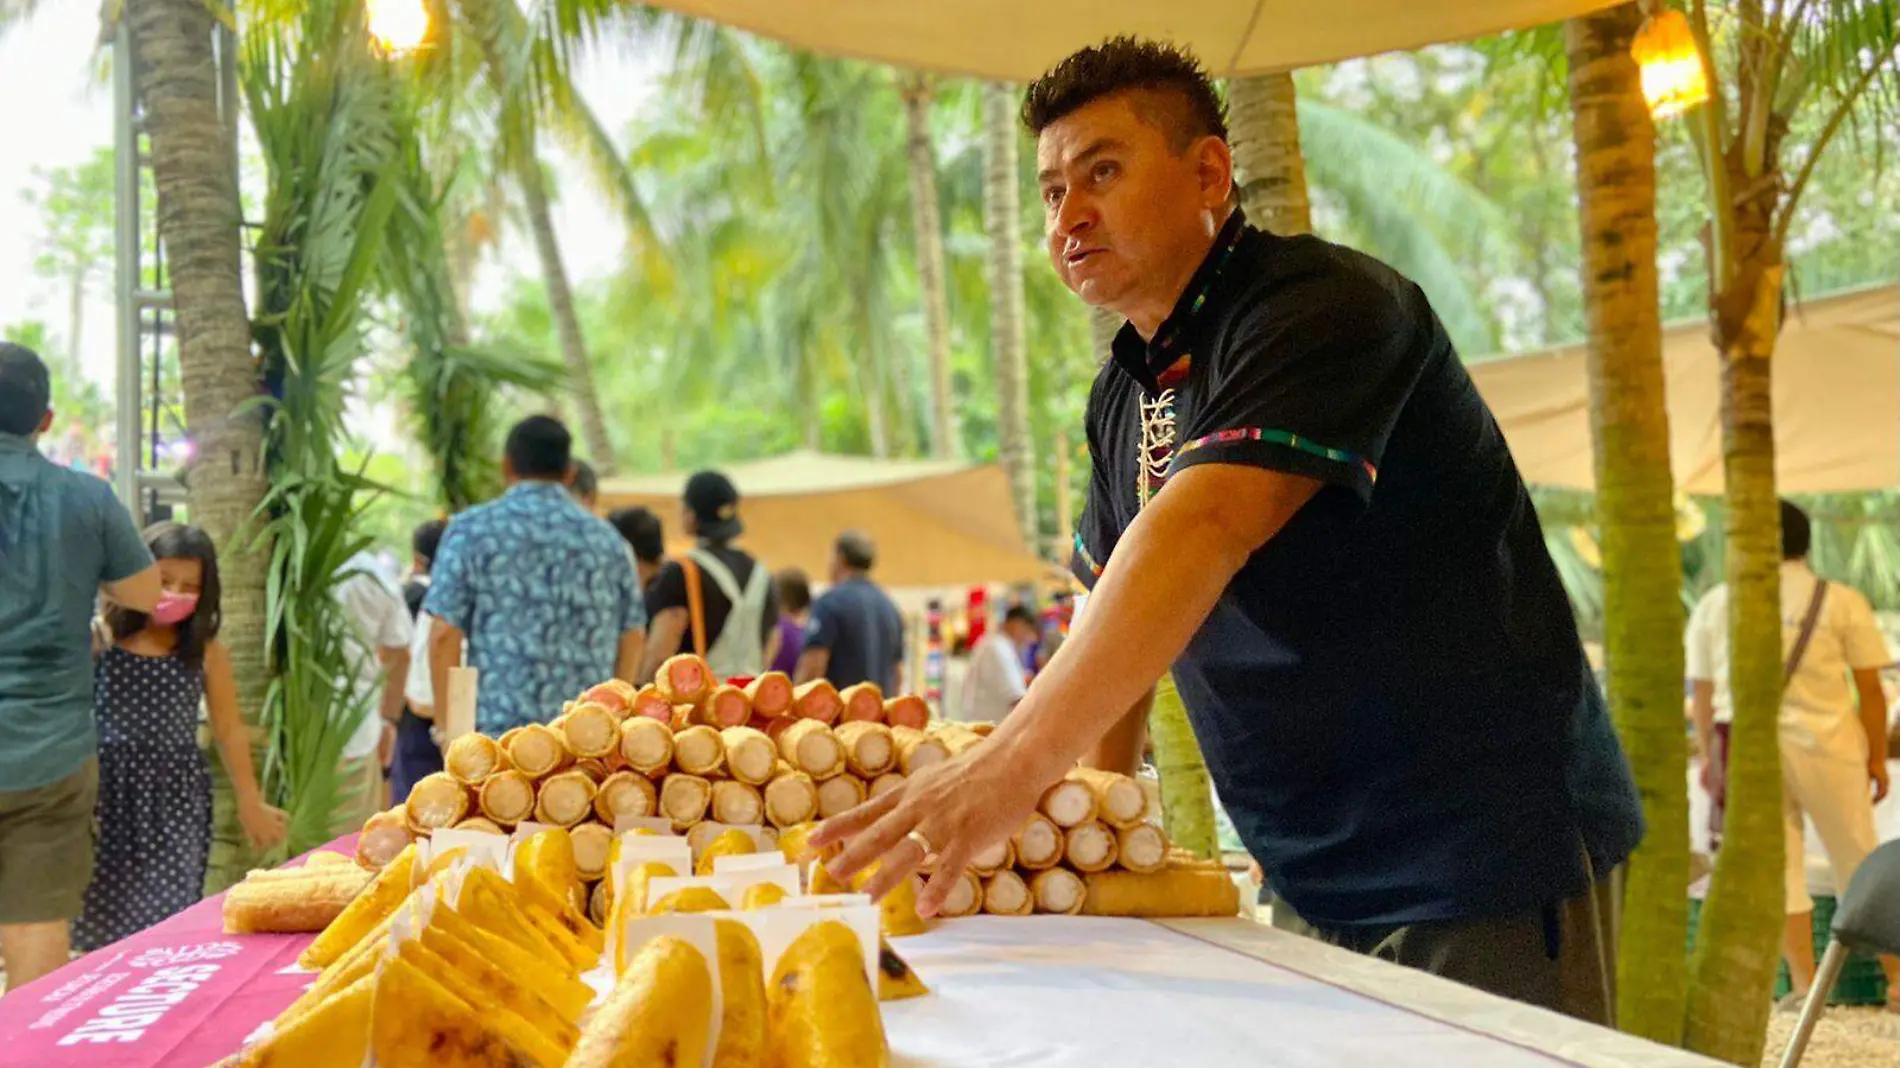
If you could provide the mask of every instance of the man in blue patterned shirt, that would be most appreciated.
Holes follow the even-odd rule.
[[[632,560],[621,538],[607,522],[587,513],[565,488],[572,475],[570,434],[558,420],[538,415],[518,423],[508,435],[502,470],[509,487],[500,499],[469,509],[450,523],[435,560],[424,611],[435,619],[429,645],[434,692],[446,694],[448,669],[460,664],[465,637],[470,664],[481,671],[476,728],[490,735],[533,722],[547,722],[584,689],[614,676],[633,681],[643,654],[646,614]]]

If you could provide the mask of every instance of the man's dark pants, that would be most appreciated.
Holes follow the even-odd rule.
[[[1272,901],[1272,926],[1355,952],[1433,974],[1519,1002],[1549,1009],[1587,1022],[1608,1026],[1613,1024],[1615,957],[1613,878],[1597,882],[1590,893],[1540,909],[1485,919],[1430,921],[1398,926],[1377,925],[1322,928],[1305,922],[1284,901]]]

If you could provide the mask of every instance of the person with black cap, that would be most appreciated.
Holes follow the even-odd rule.
[[[731,544],[744,530],[739,514],[739,493],[731,481],[719,472],[707,470],[690,476],[683,493],[683,525],[698,543],[682,557],[665,562],[647,594],[651,620],[647,643],[647,661],[640,678],[649,680],[667,658],[684,653],[701,654],[720,678],[751,676],[761,673],[773,655],[778,617],[777,599],[770,573],[754,557]]]

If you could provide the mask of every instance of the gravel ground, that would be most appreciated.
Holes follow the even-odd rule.
[[[1900,1065],[1900,1017],[1876,1008],[1831,1008],[1821,1017],[1801,1064],[1803,1068],[1887,1068]],[[1775,1012],[1771,1018],[1762,1068],[1776,1068],[1799,1014],[1788,1012]]]

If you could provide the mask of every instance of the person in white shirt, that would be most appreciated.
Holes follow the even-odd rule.
[[[1035,617],[1025,606],[1013,605],[1005,614],[1000,626],[985,636],[972,651],[971,663],[963,684],[959,718],[965,722],[996,722],[1002,720],[1027,691],[1026,652],[1036,641],[1039,633]]]
[[[1811,535],[1809,519],[1801,509],[1785,501],[1780,505],[1784,557],[1780,582],[1785,683],[1779,720],[1786,844],[1786,925],[1782,942],[1796,1000],[1804,997],[1815,972],[1811,901],[1806,882],[1804,818],[1813,822],[1831,864],[1838,893],[1878,842],[1872,807],[1887,795],[1890,786],[1886,760],[1886,702],[1878,672],[1894,660],[1866,597],[1853,589],[1819,579],[1807,564]],[[1726,585],[1707,593],[1692,615],[1686,641],[1687,672],[1693,685],[1692,706],[1703,782],[1714,802],[1714,818],[1719,820],[1724,797],[1728,726],[1731,715]],[[1886,959],[1892,990],[1896,962]]]
[[[415,783],[430,774],[443,771],[443,755],[432,734],[433,699],[429,644],[432,633],[431,618],[419,611],[429,589],[431,567],[447,525],[444,519],[432,519],[418,526],[412,536],[412,571],[402,588],[404,601],[414,625],[409,654],[409,666],[404,691],[407,706],[398,721],[394,755],[390,762],[389,783],[393,802],[405,799]]]
[[[413,627],[403,596],[376,572],[367,554],[361,554],[346,564],[334,593],[352,626],[346,637],[357,662],[357,677],[349,681],[349,691],[358,707],[367,704],[368,710],[342,751],[341,800],[334,825],[344,831],[358,827],[370,816],[388,806],[382,769],[393,752],[397,722],[404,708],[404,687],[408,677]]]

